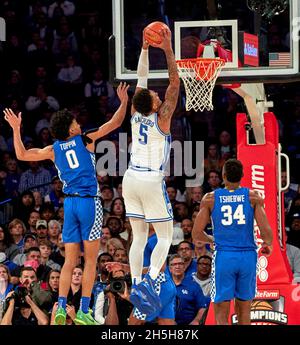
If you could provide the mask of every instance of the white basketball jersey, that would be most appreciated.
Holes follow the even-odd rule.
[[[132,115],[131,123],[132,129],[132,140],[131,157],[129,167],[134,170],[143,171],[154,171],[163,173],[167,164],[170,154],[171,140],[171,136],[163,133],[158,126],[158,117],[157,113],[153,113],[148,116],[144,116],[137,112]]]

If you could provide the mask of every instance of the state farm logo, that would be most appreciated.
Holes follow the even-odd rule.
[[[262,299],[269,300],[267,299],[276,300],[280,298],[280,295],[279,290],[258,290],[256,296],[255,295],[255,300],[260,299]]]

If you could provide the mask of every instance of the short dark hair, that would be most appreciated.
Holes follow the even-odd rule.
[[[197,263],[199,263],[201,259],[207,259],[211,261],[209,262],[212,262],[212,258],[208,255],[204,255],[200,256],[197,260]]]
[[[194,246],[190,241],[184,240],[179,243],[177,248],[178,248],[183,244],[185,243],[189,245],[190,249],[194,250],[192,249],[194,249]]]
[[[243,175],[243,167],[242,163],[238,160],[234,159],[230,159],[226,161],[224,165],[224,172],[228,181],[233,183],[238,182],[242,179]]]
[[[104,252],[100,254],[97,259],[97,263],[99,264],[101,257],[106,256],[108,256],[111,260],[112,261],[113,261],[113,257],[107,252]]]
[[[36,275],[36,272],[34,268],[30,266],[26,266],[21,268],[19,277],[21,277],[24,271],[30,271],[35,273]]]
[[[132,100],[132,103],[136,111],[142,114],[143,115],[148,115],[151,113],[153,106],[153,102],[152,97],[149,90],[147,89],[142,89],[138,91],[137,91]]]
[[[65,110],[58,111],[55,113],[51,119],[50,127],[50,131],[53,137],[58,140],[66,140],[69,136],[69,130],[72,123],[75,118],[73,114],[69,111],[67,109],[63,109]]]

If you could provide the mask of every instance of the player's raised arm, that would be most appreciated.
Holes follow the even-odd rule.
[[[136,86],[135,93],[141,89],[147,89],[148,87],[149,64],[149,59],[148,52],[149,44],[145,39],[143,34],[143,44],[138,63],[137,70],[137,84]],[[131,111],[131,115],[135,113],[135,109],[133,105],[132,104]]]
[[[194,241],[199,241],[211,244],[213,243],[213,239],[212,236],[208,235],[204,231],[208,223],[210,223],[210,216],[212,207],[214,200],[214,198],[213,193],[207,193],[207,195],[206,193],[201,201],[200,208],[200,209],[194,223],[192,231],[192,237]]]
[[[52,145],[46,147],[42,149],[38,148],[34,148],[32,149],[26,150],[22,141],[21,136],[20,130],[22,119],[21,112],[17,115],[10,109],[6,108],[4,111],[5,119],[9,124],[13,130],[13,140],[17,159],[25,161],[40,161],[49,159],[54,161],[54,154]]]
[[[263,241],[262,248],[263,246],[262,252],[266,255],[270,255],[272,251],[273,233],[267,218],[264,207],[264,202],[263,200],[256,191],[250,191],[250,195],[251,201],[254,207],[254,217],[260,230],[260,235],[264,242]]]
[[[86,134],[88,138],[89,138],[94,141],[108,134],[117,128],[121,126],[126,114],[128,99],[128,95],[127,90],[128,92],[129,85],[126,84],[121,82],[118,87],[117,89],[117,93],[121,103],[118,109],[115,113],[111,120],[106,123],[100,127],[99,128],[99,129],[93,132],[89,133]]]
[[[164,52],[166,57],[168,67],[169,81],[169,85],[166,91],[165,100],[161,106],[159,110],[159,123],[162,124],[167,123],[165,124],[170,124],[171,118],[175,110],[177,103],[179,93],[180,83],[179,75],[178,74],[176,62],[172,47],[171,40],[171,31],[168,29],[163,29],[162,31],[163,41],[159,44],[153,44],[153,46],[161,48]]]

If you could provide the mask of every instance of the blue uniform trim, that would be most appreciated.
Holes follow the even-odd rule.
[[[171,205],[170,202],[167,192],[165,182],[163,179],[162,184],[162,189],[164,198],[167,211],[170,217],[173,219],[173,213],[168,206],[169,205]]]
[[[126,213],[126,217],[130,217],[137,218],[145,219],[145,216],[143,215],[134,214],[130,213]]]
[[[151,219],[145,219],[146,224],[147,223],[161,222],[170,221],[168,220],[173,220],[173,217],[167,217],[169,218],[165,218]]]

